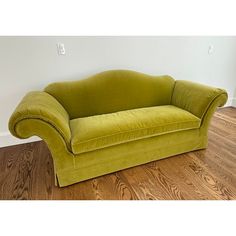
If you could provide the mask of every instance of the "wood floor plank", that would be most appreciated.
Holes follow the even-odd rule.
[[[217,176],[208,168],[204,167],[198,160],[199,159],[194,160],[194,158],[190,161],[189,166],[195,174],[196,178],[198,178],[199,182],[203,185],[207,187],[209,191],[210,192],[218,199],[228,200],[232,199],[236,199],[236,195],[235,194],[231,189],[229,185],[225,186],[222,182],[222,178],[217,178]],[[193,156],[192,152],[190,155],[191,156]]]
[[[0,148],[0,199],[17,199],[21,200],[30,199],[35,199],[76,200],[134,200],[138,199],[143,200],[178,200],[189,199],[187,200],[202,199],[211,200],[220,199],[227,200],[236,199],[236,108],[230,107],[225,107],[217,110],[212,120],[209,131],[208,148],[206,149],[183,154],[131,168],[96,178],[66,187],[61,188],[54,186],[54,173],[51,155],[46,145],[43,141],[25,144],[2,148]]]
[[[191,193],[191,197],[186,199],[189,200],[193,200],[200,199],[213,200],[217,198],[210,192],[209,191],[207,187],[199,181],[199,177],[198,179],[197,176],[192,170],[189,165],[191,164],[190,160],[189,159],[189,155],[187,154],[182,154],[175,157],[173,157],[174,159],[171,158],[169,165],[171,165],[177,169],[179,173],[181,171],[183,174],[183,180],[179,180],[182,184],[184,180],[186,183],[187,184],[192,187],[192,191],[188,190],[188,193]],[[176,174],[176,179],[178,175],[180,178],[180,175],[179,174]],[[197,194],[198,196],[199,197],[194,197],[195,195],[193,194]]]
[[[227,185],[234,189],[235,193],[236,191],[236,176],[235,169],[236,167],[232,167],[228,162],[227,164],[225,160],[222,160],[220,156],[209,150],[206,150],[206,152],[196,152],[196,158],[193,158],[202,163],[201,164],[208,170],[209,170],[222,181]]]
[[[116,200],[116,199],[123,200],[131,200],[138,199],[134,191],[127,180],[122,176],[121,172],[116,172],[116,173],[108,175],[104,177],[99,178],[100,182],[100,185],[103,190],[102,192],[103,194],[103,199]],[[108,180],[109,181],[104,181],[104,180]]]
[[[144,168],[142,166],[138,166],[138,167],[129,169],[121,172],[124,177],[130,184],[132,188],[138,197],[139,199],[144,200],[158,200],[156,199],[162,200],[166,199],[170,200],[171,198],[170,197],[163,188],[158,182],[154,182],[154,180],[150,174],[145,172]]]
[[[203,186],[199,186],[199,182],[194,178],[193,178],[192,174],[188,172],[187,167],[188,169],[188,163],[187,161],[183,159],[187,159],[190,157],[186,156],[181,155],[177,156],[174,156],[176,157],[166,159],[166,162],[159,163],[155,162],[152,164],[160,166],[166,173],[169,177],[173,178],[174,183],[176,184],[184,196],[184,199],[190,200],[207,199],[213,199],[215,198],[211,195],[209,193]],[[177,159],[178,157],[178,160],[174,160],[175,158]]]

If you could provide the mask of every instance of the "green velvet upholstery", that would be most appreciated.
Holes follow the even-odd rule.
[[[34,92],[30,92],[24,97],[19,105],[11,117],[11,121],[9,127],[10,130],[13,135],[17,136],[16,127],[15,125],[21,121],[27,119],[37,119],[45,122],[49,124],[55,128],[65,141],[67,146],[71,151],[70,139],[71,141],[71,133],[69,123],[69,117],[66,111],[57,100],[46,92],[40,92],[36,91]]]
[[[212,102],[218,97],[225,93],[226,96],[226,92],[224,90],[207,86],[205,85],[195,83],[188,81],[184,81],[178,80],[180,81],[176,81],[171,103],[176,106],[177,106],[190,112],[201,119],[207,111]]]
[[[21,138],[27,138],[34,135],[41,137],[47,144],[52,154],[56,178],[60,186],[66,186],[81,181],[109,173],[189,151],[207,148],[207,132],[211,118],[216,108],[225,104],[227,100],[227,94],[225,90],[215,88],[186,81],[176,81],[168,76],[152,76],[132,71],[120,70],[102,72],[83,80],[68,82],[54,83],[46,87],[43,92],[31,92],[27,94],[16,108],[9,121],[9,129],[14,136]]]
[[[187,111],[171,105],[164,105],[153,107],[143,108],[128,110],[112,113],[74,119],[70,121],[70,125],[72,134],[71,144],[73,153],[77,154],[107,147],[136,140],[173,132],[190,129],[199,128],[201,120]]]
[[[160,77],[146,75],[141,73],[130,71],[106,71],[82,80],[64,83],[64,82],[55,83],[51,84],[45,88],[45,91],[57,99],[67,111],[71,119],[109,113],[138,108],[170,104],[175,81],[170,76],[158,76]]]

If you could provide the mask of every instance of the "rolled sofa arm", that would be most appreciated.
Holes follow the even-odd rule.
[[[203,119],[209,110],[215,110],[217,106],[222,106],[226,103],[227,99],[227,93],[225,90],[204,85],[187,81],[182,80],[178,80],[175,82],[175,86],[173,91],[171,103],[174,105],[190,112],[201,119]]]
[[[9,123],[9,129],[11,133],[15,136],[19,138],[28,138],[20,131],[22,130],[17,129],[17,125],[22,121],[31,119],[36,120],[42,121],[42,122],[46,123],[52,127],[61,135],[69,149],[70,147],[71,133],[69,125],[69,115],[60,103],[52,96],[45,92],[41,92],[35,91],[36,92],[31,92],[26,95],[19,104],[10,118]],[[29,129],[34,129],[34,127],[26,127]],[[37,131],[33,132],[37,134]]]

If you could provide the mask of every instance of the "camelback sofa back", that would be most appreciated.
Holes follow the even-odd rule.
[[[62,82],[50,84],[42,91],[29,92],[22,100],[11,117],[9,123],[9,129],[14,136],[21,138],[27,138],[34,135],[41,137],[47,144],[52,155],[54,164],[55,179],[59,186],[66,186],[81,181],[116,171],[185,152],[206,148],[207,144],[207,132],[210,120],[216,108],[225,104],[227,100],[227,94],[225,90],[215,88],[186,81],[176,81],[169,76],[152,76],[132,71],[122,70],[114,70],[100,73],[83,80],[68,82]]]
[[[84,80],[64,83],[54,83],[46,87],[44,91],[51,95],[59,101],[68,113],[71,119],[104,114],[126,110],[138,108],[171,104],[172,93],[175,83],[174,79],[168,76],[160,76],[158,77],[146,75],[131,71],[105,71]]]

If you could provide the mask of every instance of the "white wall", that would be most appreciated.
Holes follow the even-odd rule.
[[[0,146],[5,146],[23,142],[18,139],[11,137],[8,131],[8,121],[9,117],[18,103],[25,93],[31,90],[41,90],[49,83],[54,81],[71,80],[83,78],[85,76],[105,70],[114,69],[129,69],[156,75],[168,74],[172,76],[176,79],[182,79],[194,81],[224,88],[229,92],[229,101],[227,105],[236,104],[236,100],[232,100],[236,98],[236,37],[0,37]],[[58,56],[56,46],[57,42],[64,42],[66,49],[66,56]],[[212,54],[208,54],[208,49],[209,45],[213,45],[214,49]],[[34,140],[34,138],[26,141]]]

